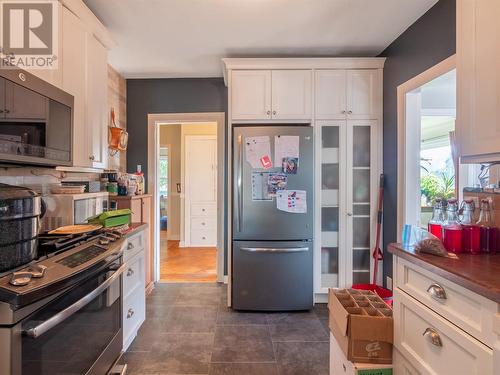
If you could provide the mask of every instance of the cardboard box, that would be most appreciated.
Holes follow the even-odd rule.
[[[390,364],[377,364],[357,363],[349,361],[343,352],[338,343],[335,339],[332,333],[330,333],[330,375],[393,375],[393,366]]]
[[[343,352],[349,361],[361,363],[392,364],[393,323],[392,310],[381,298],[371,291],[367,291],[348,289],[329,289],[329,327]]]

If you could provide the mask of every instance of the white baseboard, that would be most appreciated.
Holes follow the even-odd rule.
[[[171,235],[173,236],[168,236],[167,240],[168,238],[168,240],[179,241],[180,239],[180,235]]]
[[[315,293],[314,296],[314,303],[328,303],[328,294],[324,293]]]
[[[179,247],[182,248],[182,247],[186,247],[186,246],[184,241],[180,241],[179,243]]]
[[[223,280],[224,284],[228,284],[228,275],[225,275],[223,278]]]

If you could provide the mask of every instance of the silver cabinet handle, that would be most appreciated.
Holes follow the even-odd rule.
[[[127,245],[127,249],[130,250],[134,248],[134,245],[131,243],[130,243]]]
[[[204,222],[202,222],[202,225],[205,226],[207,224]]]
[[[265,113],[268,115],[272,114],[271,113],[271,111],[269,110]]]
[[[348,114],[352,114],[353,113],[350,109],[348,112]]]
[[[288,248],[273,248],[251,247],[242,247],[240,248],[242,251],[251,252],[256,252],[263,253],[267,252],[274,253],[285,253],[302,252],[306,252],[310,249],[308,247]]]
[[[126,275],[128,276],[132,276],[134,274],[134,270],[130,268],[129,268]]]
[[[202,239],[205,240],[207,238],[204,236],[202,236]]]
[[[353,213],[351,212],[347,212],[347,216],[353,216]]]
[[[204,208],[202,208],[202,212],[205,212],[207,210]]]
[[[22,333],[27,336],[33,338],[37,338],[39,337],[67,319],[84,307],[105,290],[116,280],[121,276],[127,265],[122,265],[108,278],[101,284],[91,292],[76,302],[50,318],[37,326],[27,330],[23,330]]]
[[[346,114],[346,110],[342,110],[341,114],[342,112],[342,114]]]
[[[275,111],[273,111],[272,114],[275,115],[278,113]]]
[[[428,288],[427,291],[431,296],[433,298],[439,300],[446,300],[447,296],[445,291],[443,287],[436,283],[432,283]]]
[[[94,155],[90,155],[89,158],[92,162],[93,161],[95,160],[95,156]]]
[[[243,180],[242,182],[243,176],[243,154],[242,135],[238,135],[237,140],[237,147],[238,147],[237,151],[238,159],[237,166],[238,170],[236,175],[237,177],[237,183],[236,200],[237,198],[236,206],[237,210],[236,211],[236,229],[239,233],[242,227],[242,218],[243,202],[242,198]]]
[[[3,112],[5,111],[0,109],[0,113],[5,113]]]
[[[127,314],[127,319],[131,318],[135,313],[135,311],[131,308],[129,308]]]
[[[442,347],[443,346],[442,341],[439,334],[436,329],[430,327],[426,329],[423,334],[424,337],[430,337],[431,343],[436,346],[438,347]]]
[[[10,113],[10,110],[9,109],[5,109],[4,112],[6,113]]]

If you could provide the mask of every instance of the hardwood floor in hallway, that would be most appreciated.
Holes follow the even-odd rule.
[[[217,278],[216,269],[217,248],[200,247],[180,248],[179,241],[175,241],[167,240],[165,231],[162,230],[160,244],[161,248],[160,261],[160,280],[171,282],[215,282]]]

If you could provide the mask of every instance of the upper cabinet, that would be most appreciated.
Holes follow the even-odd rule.
[[[294,120],[311,119],[312,115],[312,70],[234,70],[231,76],[231,116],[233,120]]]
[[[267,70],[262,70],[248,71],[244,70],[242,71],[234,71],[232,74],[231,97],[232,107],[232,118],[237,120],[242,119],[254,119],[258,120],[271,118],[271,71]]]
[[[376,119],[380,117],[379,111],[381,100],[381,74],[378,69],[357,69],[347,70],[340,69],[336,70],[317,70],[315,76],[315,119],[351,119],[355,120],[370,119]]]
[[[458,147],[462,162],[469,163],[500,161],[500,15],[500,2],[496,0],[457,0],[457,120],[456,127]]]

